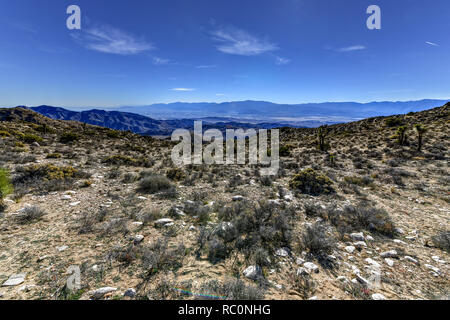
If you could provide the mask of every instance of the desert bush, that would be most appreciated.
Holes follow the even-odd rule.
[[[128,228],[127,221],[125,218],[118,218],[110,221],[104,224],[103,229],[103,235],[107,236],[108,235],[112,235],[117,234],[119,233],[123,235],[127,235],[130,231]]]
[[[81,138],[80,137],[78,134],[71,132],[64,132],[60,137],[59,141],[62,143],[68,143],[72,142],[77,141]]]
[[[138,180],[138,176],[136,174],[129,172],[124,174],[122,182],[127,184],[132,183]]]
[[[328,126],[326,125],[319,127],[317,131],[317,142],[318,146],[321,151],[325,151],[329,146],[328,145],[325,141],[325,139],[328,134]]]
[[[255,286],[250,285],[246,285],[242,280],[238,279],[231,280],[227,280],[222,283],[216,280],[212,280],[201,285],[200,291],[205,293],[205,294],[196,298],[197,299],[213,299],[240,300],[249,301],[262,300],[265,294],[263,288]]]
[[[142,265],[146,273],[145,279],[150,279],[154,275],[162,271],[175,271],[181,267],[186,252],[186,248],[183,244],[179,244],[176,248],[172,249],[169,248],[167,238],[160,238],[149,246],[143,247],[142,248],[140,255],[142,261]]]
[[[49,159],[58,159],[62,157],[62,154],[58,153],[51,153],[47,155],[46,158]]]
[[[315,293],[317,288],[317,284],[310,275],[300,275],[295,272],[297,271],[294,271],[290,273],[289,272],[288,277],[289,285],[291,289],[299,293],[304,300],[305,298],[305,300],[309,298]]]
[[[139,186],[138,190],[143,193],[152,194],[163,191],[166,191],[170,189],[175,188],[174,187],[171,182],[167,177],[155,174],[151,174],[143,177],[141,181],[139,182]]]
[[[136,260],[139,254],[139,248],[138,248],[132,244],[128,244],[130,245],[122,246],[118,245],[114,247],[111,251],[109,251],[106,257],[107,260],[111,262],[112,261],[117,261],[123,263],[124,265],[128,265],[132,263],[132,262]]]
[[[225,243],[224,240],[217,237],[215,237],[208,241],[208,260],[212,263],[214,264],[219,262],[227,258],[230,250],[229,249]]]
[[[47,214],[45,211],[40,208],[36,206],[31,206],[33,207],[27,207],[22,210],[19,214],[14,217],[17,223],[21,224],[25,224],[33,222],[40,220],[43,216]]]
[[[315,256],[323,256],[331,253],[335,247],[336,240],[329,235],[328,235],[326,226],[319,222],[310,227],[307,227],[301,238],[301,246]]]
[[[298,174],[293,177],[289,183],[289,186],[293,189],[298,191],[302,193],[313,195],[328,194],[334,191],[332,187],[331,188],[332,182],[327,176],[317,173],[314,169],[309,168],[302,171]]]
[[[44,140],[40,137],[32,134],[24,134],[22,138],[22,140],[26,143],[30,144],[36,142],[41,142]]]
[[[322,218],[328,221],[335,226],[342,233],[357,231],[363,229],[391,237],[395,235],[395,227],[389,215],[385,210],[376,208],[361,204],[362,205],[354,206],[348,205],[342,210],[335,207],[327,208],[329,209],[322,212]]]
[[[450,253],[450,231],[444,231],[446,232],[442,232],[432,237],[433,242],[435,246],[445,251]]]
[[[10,178],[9,173],[6,169],[0,168],[0,212],[4,211],[5,210],[5,206],[3,201],[4,197],[13,192],[13,186],[12,186]]]
[[[186,175],[184,171],[179,168],[171,168],[173,169],[169,169],[166,173],[167,178],[174,181],[181,181],[185,179],[186,177]]]
[[[394,127],[401,126],[403,123],[401,119],[394,117],[390,117],[385,120],[385,125],[388,127]]]

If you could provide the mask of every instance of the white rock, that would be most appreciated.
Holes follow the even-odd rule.
[[[240,195],[237,195],[233,197],[232,200],[235,201],[243,201],[244,199],[244,197]]]
[[[374,238],[372,236],[368,235],[366,237],[367,242],[368,241],[374,241]]]
[[[387,300],[386,297],[381,294],[377,293],[373,294],[372,295],[372,299],[375,300]]]
[[[365,240],[364,236],[362,232],[358,233],[354,233],[350,234],[350,238],[355,241],[363,241]]]
[[[313,263],[311,262],[306,262],[305,264],[304,262],[304,267],[307,269],[311,272],[313,272],[318,273],[319,271],[319,267]]]
[[[337,277],[337,279],[338,281],[346,283],[349,282],[348,278],[344,276],[341,276]]]
[[[318,300],[318,297],[316,296],[314,296],[308,299],[309,300]]]
[[[69,247],[67,245],[63,245],[63,246],[57,248],[58,251],[61,252],[62,252],[68,249]]]
[[[366,279],[361,276],[360,274],[356,274],[356,278],[358,282],[366,286],[370,286],[370,282]]]
[[[3,286],[15,286],[20,284],[24,282],[25,281],[26,273],[20,273],[22,274],[17,274],[11,275],[7,281],[3,283],[2,287]]]
[[[69,204],[70,206],[75,207],[73,206],[77,206],[82,202],[78,201],[77,202],[73,202]]]
[[[142,200],[147,200],[147,198],[142,196],[138,196],[137,199]]]
[[[370,258],[367,258],[364,260],[372,266],[377,268],[381,268],[381,265],[377,262],[374,260]]]
[[[289,253],[287,249],[285,248],[280,248],[275,251],[275,255],[282,257],[286,257],[289,256]]]
[[[144,240],[144,236],[142,235],[136,235],[134,238],[134,243],[138,244],[139,243],[143,241]]]
[[[440,274],[440,272],[439,268],[433,266],[428,264],[425,264],[425,267],[432,270],[433,271],[437,274]]]
[[[189,229],[189,231],[193,231],[196,230],[195,226],[190,226]]]
[[[411,262],[415,264],[418,264],[418,261],[415,259],[409,256],[405,256],[404,259]]]
[[[345,250],[346,251],[351,254],[352,253],[357,249],[353,246],[348,246],[344,248]]]
[[[398,244],[405,245],[407,244],[403,241],[398,239],[394,239],[393,242]]]
[[[258,266],[254,265],[256,266],[250,266],[243,271],[244,276],[252,280],[257,280],[261,278],[262,276],[262,269]]]
[[[388,251],[381,253],[381,257],[384,258],[394,258],[398,257],[398,254],[396,250],[391,250],[389,251]]]
[[[105,295],[109,293],[113,292],[117,290],[117,288],[109,287],[104,287],[96,290],[92,293],[92,297],[95,299],[100,299]]]
[[[391,267],[395,266],[394,265],[394,260],[393,260],[389,258],[385,258],[385,262]]]
[[[160,219],[154,222],[155,225],[160,226],[164,226],[166,225],[175,222],[172,219],[168,218],[164,218]]]
[[[69,195],[63,195],[61,198],[61,200],[70,200],[73,198]]]
[[[367,247],[367,244],[363,241],[357,241],[359,242],[354,242],[353,245],[358,248],[363,248]]]
[[[297,269],[297,276],[302,276],[309,275],[309,271],[305,268],[303,267],[301,267]]]
[[[305,260],[299,257],[296,259],[297,266],[298,265],[303,265],[305,262]]]

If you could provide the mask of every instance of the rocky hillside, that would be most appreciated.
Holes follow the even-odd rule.
[[[450,261],[449,104],[432,110],[385,118],[381,117],[316,129],[281,129],[281,168],[276,177],[260,176],[260,166],[189,166],[178,169],[173,167],[170,156],[173,144],[169,142],[72,121],[53,120],[26,109],[0,109],[0,299],[198,299],[207,294],[219,299],[444,299],[450,296]],[[419,152],[418,132],[422,135],[422,144]]]

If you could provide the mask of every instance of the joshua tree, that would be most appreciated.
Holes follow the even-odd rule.
[[[421,125],[421,124],[417,124],[414,126],[418,135],[418,151],[420,152],[422,148],[423,139],[423,135],[427,132],[427,128]]]
[[[407,128],[406,126],[402,126],[398,128],[397,133],[397,139],[399,144],[403,146],[404,145],[406,144],[407,139],[406,132]]]
[[[328,126],[326,125],[319,127],[318,132],[318,144],[321,151],[325,151],[326,147],[325,138],[328,133]]]

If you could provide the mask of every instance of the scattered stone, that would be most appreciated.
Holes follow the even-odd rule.
[[[365,240],[364,236],[362,232],[358,233],[354,233],[350,234],[350,238],[354,241],[363,241]]]
[[[309,300],[318,300],[318,297],[316,296],[314,296],[308,299]]]
[[[384,258],[397,258],[398,256],[398,254],[396,250],[391,250],[389,251],[388,251],[381,253],[381,257]]]
[[[33,288],[37,286],[35,285],[23,285],[25,286],[21,286],[18,290],[19,292],[23,291],[28,292]]]
[[[439,268],[433,266],[428,264],[425,264],[425,267],[433,271],[434,272],[439,275],[440,273],[440,272]]]
[[[75,207],[73,206],[77,206],[82,202],[78,201],[77,202],[73,202],[69,204],[70,206]]]
[[[398,239],[394,239],[393,242],[397,244],[405,245],[407,244],[403,241]]]
[[[3,286],[15,286],[20,284],[24,282],[25,281],[26,273],[20,273],[22,274],[17,274],[11,275],[7,281],[3,283],[2,287]]]
[[[377,293],[373,294],[372,295],[372,299],[375,300],[387,300],[386,297],[381,294]]]
[[[344,248],[345,250],[346,251],[351,254],[352,253],[357,249],[353,246],[348,246]]]
[[[61,200],[70,200],[73,198],[69,195],[63,195],[61,198]]]
[[[137,244],[141,243],[144,239],[144,236],[142,235],[136,235],[134,238],[134,243]]]
[[[337,277],[337,280],[341,282],[345,283],[349,282],[348,278],[344,276],[341,276]]]
[[[136,290],[132,288],[128,289],[127,289],[124,294],[125,298],[126,297],[134,298],[136,295]]]
[[[305,276],[310,274],[308,270],[306,268],[302,267],[301,267],[297,269],[297,276]]]
[[[196,230],[195,226],[190,226],[189,229],[189,231],[195,231]]]
[[[374,260],[370,258],[367,258],[364,260],[372,266],[377,268],[381,268],[381,265],[377,262]]]
[[[367,247],[367,244],[363,241],[357,241],[359,242],[354,242],[353,244],[355,247],[360,249],[363,248]]]
[[[374,241],[374,238],[372,236],[368,235],[366,237],[367,242],[368,241]]]
[[[404,234],[405,233],[403,229],[401,228],[395,228],[394,231],[399,234]]]
[[[357,281],[365,286],[369,287],[370,286],[370,282],[367,279],[363,278],[360,274],[356,274],[356,277]]]
[[[405,256],[404,259],[411,262],[415,264],[419,264],[419,262],[415,259],[409,256]]]
[[[238,196],[235,196],[231,199],[234,201],[243,201],[244,199],[244,197],[240,195],[236,195]]]
[[[100,269],[98,265],[94,265],[93,267],[92,265],[92,269],[94,272],[98,272]]]
[[[158,226],[165,226],[169,224],[173,224],[174,221],[172,219],[168,218],[163,218],[161,219],[160,219],[154,222],[155,225]]]
[[[385,262],[391,267],[395,266],[394,265],[394,260],[393,260],[389,258],[385,258]]]
[[[243,273],[245,277],[255,281],[261,278],[262,278],[262,270],[259,266],[255,265],[256,266],[250,266],[243,271]]]
[[[441,260],[439,256],[432,256],[432,259],[436,262],[443,264],[444,264],[448,263],[444,260]]]
[[[91,297],[97,300],[102,298],[107,294],[113,292],[117,290],[117,288],[109,287],[105,287],[98,289],[93,292]]]
[[[298,265],[303,265],[305,262],[305,260],[299,257],[296,259],[297,266]]]
[[[289,256],[289,253],[287,249],[285,248],[280,248],[275,251],[275,255],[282,257],[286,257]]]
[[[311,262],[306,262],[305,264],[304,262],[304,267],[310,271],[315,272],[313,273],[318,273],[319,271],[319,267],[313,263]]]
[[[142,196],[138,196],[137,199],[142,200],[147,200],[147,198]]]
[[[69,247],[67,245],[63,245],[63,246],[57,248],[58,251],[61,252],[62,252],[68,249]]]

